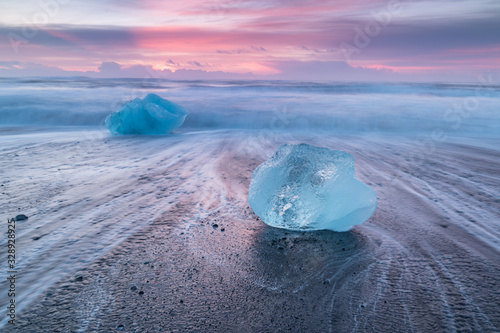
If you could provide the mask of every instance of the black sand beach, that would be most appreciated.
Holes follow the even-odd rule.
[[[25,212],[31,219],[18,223],[20,248],[19,305],[17,332],[285,332],[500,332],[500,197],[499,140],[465,140],[440,144],[416,163],[410,157],[422,139],[364,135],[342,136],[331,134],[295,134],[242,131],[183,132],[163,138],[112,138],[95,132],[50,134],[34,132],[31,136],[20,136],[14,130],[9,147],[2,147],[2,157],[12,162],[2,166],[4,192],[1,206],[9,212]],[[252,171],[273,153],[278,144],[300,142],[348,151],[356,158],[356,176],[375,190],[378,196],[378,208],[370,220],[348,232],[293,232],[267,227],[247,205],[247,193]],[[34,182],[19,187],[15,175],[22,172]]]

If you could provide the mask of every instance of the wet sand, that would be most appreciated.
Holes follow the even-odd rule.
[[[207,332],[415,332],[500,331],[500,198],[499,141],[466,141],[440,144],[415,166],[410,158],[421,140],[373,136],[338,136],[327,134],[299,134],[244,131],[182,132],[166,138],[113,138],[90,131],[83,140],[67,134],[56,137],[47,133],[47,140],[11,136],[3,138],[13,149],[2,149],[2,157],[9,159],[16,170],[3,166],[6,198],[2,204],[10,213],[20,208],[31,217],[24,225],[19,222],[20,255],[24,257],[19,284],[21,306],[15,331],[24,332],[184,332],[188,331]],[[268,227],[254,215],[247,203],[247,192],[252,171],[273,153],[279,143],[303,142],[346,151],[355,156],[357,177],[378,192],[378,208],[370,220],[348,232],[294,232]],[[33,185],[16,183],[16,171],[32,177]]]

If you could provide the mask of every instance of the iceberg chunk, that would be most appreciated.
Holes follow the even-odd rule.
[[[256,168],[252,175],[249,193],[249,204],[257,215],[267,224],[274,227],[296,230],[319,230],[328,229],[340,232],[350,230],[353,226],[365,222],[374,212],[377,206],[376,193],[368,186],[361,182],[354,175],[354,157],[343,151],[317,147],[305,144],[291,145],[287,144],[278,147],[274,156]]]
[[[124,104],[119,110],[115,111],[108,116],[105,121],[106,126],[113,135],[122,134],[164,135],[170,133],[175,129],[182,125],[188,112],[181,106],[165,99],[155,94],[149,94],[143,99],[137,98]]]

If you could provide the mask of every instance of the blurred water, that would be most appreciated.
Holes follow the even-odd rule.
[[[495,135],[500,132],[500,86],[489,84],[390,84],[303,82],[287,81],[171,81],[165,80],[64,78],[42,79],[5,79],[0,79],[0,126],[13,125],[36,125],[93,126],[102,125],[106,116],[125,102],[136,97],[144,97],[147,93],[154,92],[187,108],[190,113],[183,127],[198,129],[231,128],[324,130],[337,133],[352,132],[374,132],[431,133],[435,131],[462,135]]]
[[[358,84],[248,81],[182,82],[159,80],[74,78],[70,79],[0,79],[0,172],[2,176],[0,203],[6,218],[23,212],[31,218],[18,224],[16,247],[19,255],[18,312],[41,326],[40,332],[53,330],[57,325],[68,325],[66,318],[101,323],[77,307],[67,307],[67,299],[87,305],[67,290],[55,293],[54,303],[40,302],[48,288],[61,279],[72,281],[77,270],[97,270],[96,279],[100,288],[102,270],[96,260],[110,254],[120,243],[131,240],[130,250],[143,251],[142,242],[155,248],[146,253],[168,260],[157,271],[170,286],[189,286],[159,295],[189,301],[184,291],[202,296],[206,286],[220,288],[215,294],[228,295],[238,291],[233,304],[206,296],[209,305],[230,304],[230,310],[249,305],[238,313],[266,313],[278,307],[268,301],[294,305],[291,310],[321,324],[322,331],[346,331],[371,325],[374,331],[391,331],[403,323],[417,331],[440,331],[435,327],[458,331],[495,331],[499,328],[497,280],[500,252],[498,146],[500,130],[500,97],[499,86],[426,84]],[[252,215],[246,199],[252,170],[272,155],[278,144],[300,142],[344,150],[356,157],[357,176],[376,190],[380,205],[372,219],[349,234],[288,235],[267,227]],[[112,137],[103,126],[105,116],[126,101],[152,92],[182,105],[190,112],[183,127],[174,135],[155,137]],[[115,311],[108,303],[116,302],[117,314],[133,318],[118,298],[130,291],[130,281],[114,295],[110,286],[103,285],[103,311]],[[165,226],[155,231],[158,238],[165,237],[166,245],[130,236],[155,224]],[[145,272],[141,269],[132,268],[103,281],[113,286]],[[176,326],[191,322],[207,311],[202,301],[194,304],[193,318],[178,316]],[[183,274],[202,261],[195,268],[206,273],[188,283]],[[6,290],[5,268],[0,274],[0,290]],[[0,331],[6,323],[6,306],[1,309]],[[143,268],[142,254],[125,258],[127,263],[135,257]],[[62,320],[46,317],[49,307],[53,317],[61,314]],[[154,299],[148,309],[165,304]],[[248,303],[248,294],[254,289],[254,303]],[[215,223],[225,228],[224,232],[213,229]],[[436,134],[446,135],[448,140],[438,140]],[[271,321],[261,317],[263,328]],[[173,263],[180,269],[164,269]],[[305,310],[301,304],[316,304]],[[76,331],[65,326],[60,331]],[[115,315],[103,315],[113,321]],[[116,327],[116,321],[105,327]]]
[[[418,163],[411,158],[419,139],[393,135],[344,135],[252,130],[181,131],[169,136],[113,136],[98,128],[61,128],[12,128],[0,130],[0,203],[4,220],[23,212],[30,219],[16,223],[17,312],[19,323],[16,329],[6,326],[7,292],[0,297],[0,331],[19,332],[113,332],[119,323],[137,323],[139,332],[158,331],[159,323],[173,331],[187,332],[193,323],[223,325],[218,331],[239,332],[283,331],[283,326],[299,332],[345,332],[356,331],[391,332],[499,332],[500,218],[500,139],[462,139],[454,143],[440,143]],[[302,142],[345,151],[355,156],[357,177],[377,192],[378,208],[370,220],[346,233],[320,232],[301,233],[268,227],[255,216],[247,201],[251,176],[256,167],[273,155],[278,144]],[[8,290],[6,259],[0,269],[0,291]],[[6,248],[7,238],[1,238],[0,247]],[[131,286],[142,288],[132,293]],[[175,317],[168,314],[175,307]],[[144,296],[136,294],[144,288]]]

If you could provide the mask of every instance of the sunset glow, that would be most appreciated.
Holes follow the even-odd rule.
[[[500,3],[488,1],[395,1],[318,1],[216,1],[194,0],[182,2],[126,1],[111,0],[106,2],[73,0],[48,0],[40,2],[31,0],[18,4],[6,3],[0,16],[1,74],[8,76],[29,75],[29,68],[37,67],[37,73],[44,75],[74,75],[107,76],[98,69],[104,63],[113,62],[118,64],[116,76],[137,76],[138,72],[125,72],[131,68],[158,71],[160,76],[182,69],[210,77],[212,72],[246,75],[245,78],[285,78],[346,80],[358,67],[370,72],[366,79],[387,80],[467,80],[484,70],[495,71],[500,70]],[[344,63],[348,66],[344,72],[329,72],[329,76],[315,74],[321,65]],[[313,71],[304,76],[304,68]]]

